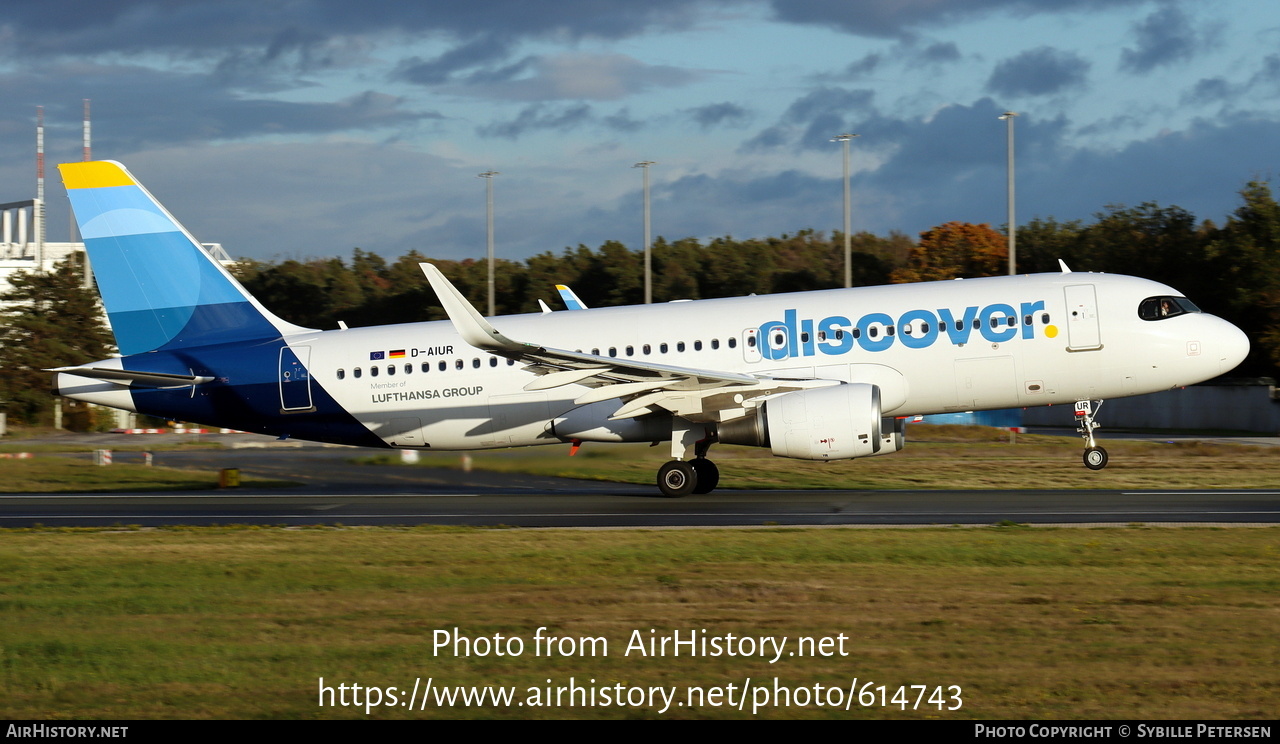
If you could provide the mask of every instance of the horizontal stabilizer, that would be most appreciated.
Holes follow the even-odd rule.
[[[207,376],[185,375],[90,367],[64,367],[44,370],[50,372],[57,372],[128,385],[161,388],[173,388],[190,386],[208,383],[217,378]]]

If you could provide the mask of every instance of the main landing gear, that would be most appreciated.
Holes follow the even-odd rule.
[[[1089,400],[1075,402],[1075,414],[1077,421],[1077,430],[1085,442],[1086,446],[1083,455],[1084,466],[1092,470],[1100,470],[1106,467],[1109,461],[1107,450],[1097,445],[1094,432],[1098,426],[1094,418],[1094,409],[1093,402]],[[1099,409],[1104,401],[1099,400],[1096,407]]]
[[[664,464],[658,471],[657,484],[662,494],[669,498],[677,498],[692,494],[703,494],[711,492],[718,485],[719,469],[706,455],[714,437],[704,426],[676,418],[674,422],[671,446],[672,454],[675,459]]]

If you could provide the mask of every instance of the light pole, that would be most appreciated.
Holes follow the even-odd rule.
[[[1015,210],[1015,177],[1014,154],[1014,119],[1018,114],[1011,111],[1007,111],[998,118],[1007,122],[1007,174],[1008,208],[1008,275],[1016,275],[1016,233]]]
[[[641,168],[643,173],[644,266],[644,304],[652,304],[652,275],[651,252],[650,205],[649,167],[657,161],[642,161],[633,165],[633,168]]]
[[[851,248],[851,194],[850,171],[850,143],[852,139],[861,135],[845,133],[832,138],[832,142],[843,142],[843,171],[844,221],[843,225],[845,262],[844,263],[844,286],[849,289],[852,285]]]
[[[477,175],[486,180],[487,224],[488,288],[488,317],[496,316],[495,307],[495,283],[494,260],[494,218],[493,195],[493,177],[500,174],[498,171],[490,170]]]

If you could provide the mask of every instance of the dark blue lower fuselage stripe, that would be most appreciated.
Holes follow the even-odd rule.
[[[122,358],[124,369],[187,375],[215,376],[215,381],[198,386],[169,389],[133,388],[132,395],[138,413],[278,436],[285,435],[300,439],[372,447],[389,446],[338,404],[316,380],[310,380],[312,408],[306,411],[282,412],[279,379],[279,357],[284,341],[277,339],[171,349]]]

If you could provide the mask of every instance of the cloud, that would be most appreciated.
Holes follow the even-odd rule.
[[[11,38],[13,56],[84,55],[112,52],[219,50],[231,47],[248,47],[266,50],[288,44],[290,39],[318,43],[324,40],[357,35],[438,34],[462,41],[486,37],[506,40],[540,38],[574,41],[589,37],[612,39],[624,38],[652,30],[685,29],[696,22],[707,8],[725,4],[731,0],[694,2],[662,0],[601,6],[599,0],[561,0],[532,7],[523,0],[488,0],[482,3],[459,3],[448,0],[420,0],[411,4],[394,0],[294,0],[288,3],[264,3],[257,0],[198,0],[177,3],[166,0],[46,0],[40,3],[19,3],[7,8],[2,23]]]
[[[986,89],[997,94],[1010,97],[1047,95],[1084,84],[1090,67],[1089,63],[1078,55],[1046,46],[1042,46],[1022,53],[998,63],[987,82]]]
[[[486,70],[457,80],[443,89],[458,94],[503,100],[526,101],[576,100],[618,100],[656,88],[670,88],[690,84],[706,77],[710,73],[662,65],[649,65],[625,55],[572,53],[531,57],[496,74]],[[406,77],[414,73],[410,71],[405,73]]]
[[[695,121],[704,131],[721,125],[730,126],[743,126],[750,118],[750,113],[745,109],[730,102],[721,102],[691,109],[687,109],[683,112]]]
[[[429,60],[413,57],[402,61],[393,76],[420,85],[438,85],[449,82],[454,73],[505,58],[511,47],[510,41],[488,34],[452,48],[438,56]],[[528,60],[502,68],[494,77],[498,80],[506,79],[522,71]]]
[[[918,64],[939,64],[958,61],[961,57],[958,47],[953,42],[938,42],[929,45],[919,52],[912,61]]]
[[[484,137],[499,137],[514,140],[527,133],[535,131],[566,131],[594,121],[592,107],[587,104],[580,104],[558,107],[540,103],[527,106],[513,120],[493,123],[477,128],[477,134]]]
[[[1188,18],[1178,6],[1168,5],[1153,12],[1141,21],[1134,23],[1131,30],[1137,41],[1136,48],[1126,48],[1121,51],[1120,69],[1129,73],[1145,74],[1159,67],[1189,60],[1204,47],[1208,46],[1213,34],[1212,30],[1196,32]]]
[[[201,140],[234,140],[268,135],[297,134],[315,135],[399,128],[444,118],[437,112],[412,109],[405,99],[370,90],[332,102],[298,102],[239,96],[224,89],[207,75],[167,72],[126,65],[66,64],[42,68],[39,72],[0,75],[1,122],[13,122],[29,132],[27,121],[36,103],[46,104],[46,116],[52,125],[79,129],[81,98],[66,95],[65,91],[94,91],[94,143],[104,154],[129,152],[148,147]],[[6,154],[0,144],[0,158]]]
[[[803,149],[822,149],[828,147],[831,137],[850,130],[852,124],[868,116],[873,109],[874,92],[869,90],[821,87],[793,101],[776,124],[763,130],[743,144],[740,149],[745,152],[759,151],[787,146]]]
[[[1141,4],[1147,0],[948,0],[942,3],[935,0],[770,0],[774,18],[785,22],[835,27],[855,35],[884,38],[910,38],[921,28],[944,27],[982,16],[1002,12],[1020,16],[1066,12],[1096,8],[1110,9],[1123,4]]]

